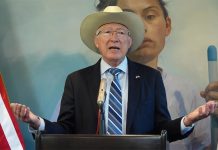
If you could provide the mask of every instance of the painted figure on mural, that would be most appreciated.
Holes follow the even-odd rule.
[[[101,0],[96,3],[96,8],[100,11],[107,6],[112,5],[116,5],[120,7],[125,11],[133,12],[137,14],[143,20],[145,29],[144,40],[141,46],[136,50],[128,54],[129,58],[137,62],[151,67],[156,69],[161,72],[162,77],[166,91],[168,107],[170,114],[173,119],[183,116],[192,111],[197,107],[205,103],[204,97],[207,100],[213,100],[218,98],[218,82],[215,82],[208,85],[204,92],[201,92],[201,96],[196,86],[188,81],[172,75],[168,73],[162,68],[158,66],[158,58],[165,45],[166,37],[170,35],[171,29],[171,19],[166,8],[166,3],[162,0]],[[210,118],[209,118],[196,122],[195,129],[191,135],[187,138],[183,140],[177,141],[170,144],[170,149],[179,149],[183,150],[194,149],[202,149],[209,148],[211,140],[210,125]]]

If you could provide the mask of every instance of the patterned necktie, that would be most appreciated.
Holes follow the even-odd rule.
[[[121,70],[116,68],[110,68],[108,71],[114,76],[113,80],[111,84],[109,98],[108,118],[108,125],[107,134],[122,134],[122,98],[121,87],[118,80],[118,74],[121,73]]]

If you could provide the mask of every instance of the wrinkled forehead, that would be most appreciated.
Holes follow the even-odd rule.
[[[99,27],[98,30],[101,29],[121,29],[128,30],[128,29],[125,25],[117,23],[106,23],[108,24],[104,24]]]

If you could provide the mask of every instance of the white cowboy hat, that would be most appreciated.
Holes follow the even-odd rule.
[[[127,27],[130,32],[130,35],[133,41],[129,51],[134,50],[136,50],[141,44],[144,38],[144,26],[142,21],[140,17],[139,17],[135,14],[131,12],[127,12],[123,11],[120,7],[116,6],[109,6],[104,9],[104,11],[99,12],[88,15],[82,22],[80,28],[80,34],[81,38],[85,45],[92,50],[97,53],[99,53],[99,51],[94,42],[94,37],[96,36],[96,32],[100,26],[101,26],[108,23],[116,23],[121,24]]]

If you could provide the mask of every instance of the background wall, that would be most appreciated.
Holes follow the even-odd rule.
[[[218,0],[167,0],[169,13],[172,19],[172,32],[167,40],[166,46],[160,58],[161,64],[165,68],[174,74],[191,80],[197,84],[202,90],[208,84],[207,57],[207,49],[209,45],[214,45],[218,48],[218,16],[216,15],[218,12]]]
[[[88,14],[95,11],[94,4],[94,0],[85,1],[77,0],[0,0],[0,71],[3,75],[9,96],[12,102],[18,102],[27,105],[37,114],[46,118],[51,118],[54,110],[61,97],[66,76],[71,72],[95,63],[100,56],[91,51],[80,41],[79,28],[82,19]],[[218,8],[218,0],[168,0],[168,7],[170,15],[172,18],[173,28],[172,33],[168,39],[167,44],[160,58],[161,65],[173,74],[189,79],[196,83],[202,90],[208,83],[206,50],[208,46],[212,44],[218,46]],[[20,125],[25,138],[27,149],[34,149],[34,141],[29,133],[26,125],[20,122]]]

